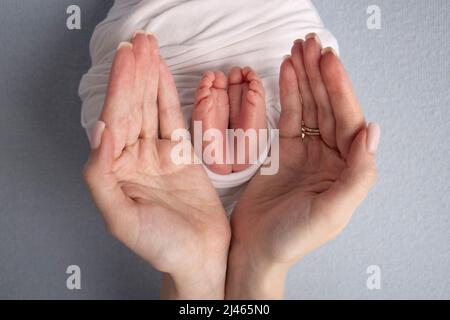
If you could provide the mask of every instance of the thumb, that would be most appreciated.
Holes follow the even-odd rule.
[[[91,132],[90,137],[90,141],[91,151],[90,156],[86,165],[85,170],[90,171],[86,173],[93,173],[98,174],[103,173],[107,173],[112,170],[114,160],[114,156],[110,155],[114,153],[110,150],[114,148],[114,143],[111,132],[106,128],[105,122],[98,120]]]
[[[351,145],[350,152],[347,159],[348,167],[343,173],[340,180],[340,187],[344,193],[348,193],[347,197],[349,201],[357,203],[354,209],[362,202],[376,182],[377,178],[377,171],[376,167],[375,154],[377,150],[380,138],[380,127],[376,124],[372,123],[365,129],[361,130],[361,131]]]
[[[131,201],[123,192],[113,171],[113,167],[115,159],[114,154],[114,141],[111,133],[106,126],[104,122],[98,120],[91,134],[91,153],[83,172],[86,183],[92,195],[94,201],[99,210],[102,214],[109,230],[118,237],[120,237],[120,229],[126,228],[126,223],[132,210]]]
[[[102,121],[98,121],[91,132],[90,138],[91,152],[83,172],[85,180],[97,203],[98,202],[103,202],[104,193],[102,190],[107,189],[109,192],[117,183],[113,173],[114,153],[114,141],[111,132],[106,127],[105,123]]]
[[[360,205],[376,182],[377,178],[377,174],[375,156],[380,139],[380,128],[377,124],[371,123],[368,127],[361,130],[352,143],[347,160],[347,168],[342,172],[341,176],[334,184],[331,188],[321,195],[321,200],[319,205],[325,207],[318,211],[329,213],[323,217],[330,223],[339,228],[343,227],[347,224],[356,208]]]

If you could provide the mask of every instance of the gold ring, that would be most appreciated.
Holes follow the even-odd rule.
[[[317,128],[311,128],[306,126],[304,121],[302,121],[301,126],[301,136],[303,139],[306,135],[309,136],[320,136],[320,130]]]

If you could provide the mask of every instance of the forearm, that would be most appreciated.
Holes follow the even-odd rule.
[[[247,250],[234,243],[231,247],[228,262],[226,285],[226,293],[225,298],[228,300],[276,300],[283,299],[287,272],[289,268],[287,265],[275,264],[259,257],[256,257]]]

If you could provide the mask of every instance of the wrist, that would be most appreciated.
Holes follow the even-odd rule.
[[[161,290],[161,299],[178,300],[223,300],[225,292],[226,264],[226,254],[221,261],[211,261],[198,267],[193,268],[187,267],[183,272],[165,273],[163,275]]]
[[[238,243],[237,241],[233,241],[230,250],[228,265],[226,285],[226,299],[233,300],[277,300],[283,298],[286,278],[289,267],[288,265],[273,262],[266,258],[254,253],[243,245]]]
[[[166,299],[189,300],[223,300],[225,293],[225,284],[228,254],[231,237],[228,222],[222,224],[227,227],[209,233],[201,243],[207,243],[206,247],[200,247],[194,250],[189,250],[189,254],[184,257],[184,263],[177,263],[175,268],[171,270],[161,270],[166,272],[164,275],[161,290],[161,298]]]
[[[202,279],[198,281],[191,279],[187,281],[183,279],[182,280],[175,278],[169,274],[165,273],[163,276],[161,290],[161,299],[168,300],[223,300],[224,296],[225,278],[224,276],[222,280],[218,279]]]

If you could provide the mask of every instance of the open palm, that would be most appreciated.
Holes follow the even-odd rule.
[[[375,161],[373,156],[375,145],[367,139],[368,133],[377,135],[377,128],[373,126],[366,127],[363,115],[352,89],[351,84],[337,56],[329,49],[322,54],[320,42],[313,36],[305,41],[296,41],[292,49],[292,55],[282,63],[280,79],[280,93],[282,109],[280,120],[280,169],[276,175],[268,176],[258,175],[253,178],[238,203],[232,217],[233,246],[244,248],[245,254],[251,256],[255,264],[258,259],[289,267],[312,250],[328,241],[339,233],[345,226],[356,208],[364,198],[376,179]],[[302,139],[300,133],[302,120],[309,128],[320,128],[321,136],[306,136]]]
[[[150,35],[138,33],[133,40],[133,44],[126,43],[117,50],[111,73],[105,106],[96,130],[102,131],[100,147],[93,151],[85,170],[85,177],[94,199],[113,235],[159,270],[182,278],[187,271],[200,274],[208,264],[217,264],[216,274],[224,273],[229,242],[229,226],[224,210],[214,189],[202,167],[194,164],[176,165],[171,157],[172,148],[179,142],[171,141],[173,131],[185,127],[175,86],[166,64],[160,57],[156,40]],[[99,133],[94,132],[92,139]]]

